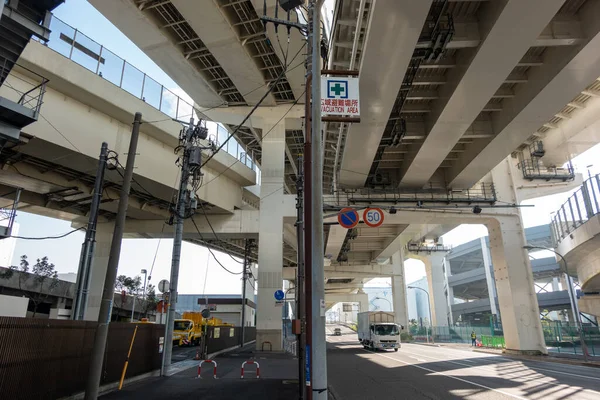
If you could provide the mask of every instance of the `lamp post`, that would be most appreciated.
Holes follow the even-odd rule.
[[[376,300],[384,300],[388,302],[390,306],[390,311],[392,311],[392,307],[393,308],[391,303],[388,299],[380,297],[375,297]]]
[[[431,328],[432,326],[432,318],[431,307],[429,297],[429,292],[426,290],[419,287],[413,286],[408,286],[409,289],[417,289],[423,291],[426,295],[427,300],[428,304],[429,316],[429,324]],[[429,343],[429,335],[426,328],[426,331],[427,343]],[[432,342],[434,342],[433,338],[433,334],[432,337]]]
[[[589,361],[588,360],[587,347],[585,344],[584,337],[583,328],[580,316],[576,306],[576,301],[573,288],[573,284],[572,279],[568,272],[568,265],[566,260],[563,255],[559,253],[553,249],[541,246],[535,246],[527,245],[522,248],[528,250],[532,250],[537,249],[550,251],[559,257],[563,262],[564,266],[564,270],[563,272],[568,286],[567,290],[568,292],[571,305],[572,312],[575,318],[576,329],[577,328],[579,332],[580,341],[582,348],[582,352],[585,362]]]

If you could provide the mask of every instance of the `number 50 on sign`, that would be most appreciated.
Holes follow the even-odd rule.
[[[384,214],[382,210],[378,208],[367,208],[363,214],[363,219],[364,223],[370,227],[378,227],[383,224],[384,218]]]

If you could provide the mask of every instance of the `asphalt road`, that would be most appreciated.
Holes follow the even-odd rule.
[[[356,334],[347,328],[341,327],[343,336],[332,336],[334,325],[328,325],[328,382],[338,400],[399,399],[474,399],[541,399],[548,400],[571,399],[583,400],[600,399],[600,369],[549,362],[523,361],[507,357],[456,349],[404,343],[398,352],[388,351],[367,351],[359,344]]]

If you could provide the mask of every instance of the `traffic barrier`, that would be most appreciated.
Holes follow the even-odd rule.
[[[243,362],[241,368],[241,379],[245,378],[244,377],[244,368],[246,364],[251,364],[256,365],[256,378],[259,378],[260,376],[260,370],[259,363],[253,360],[250,360]]]
[[[198,367],[198,371],[197,376],[198,379],[201,379],[201,372],[202,364],[205,363],[210,363],[214,364],[213,374],[213,378],[216,379],[217,379],[217,365],[216,361],[208,359],[201,361],[201,362]]]

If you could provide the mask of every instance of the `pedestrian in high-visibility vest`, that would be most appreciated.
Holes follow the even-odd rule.
[[[476,346],[476,335],[474,331],[472,331],[471,336],[472,343],[472,347]]]

